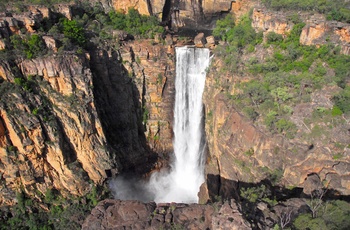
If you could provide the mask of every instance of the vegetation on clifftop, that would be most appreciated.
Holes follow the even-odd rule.
[[[105,13],[104,9],[98,4],[93,6],[86,2],[79,2],[75,6],[78,10],[74,11],[73,19],[69,20],[62,15],[58,14],[51,18],[46,18],[36,23],[34,32],[29,33],[24,26],[20,28],[21,33],[15,34],[10,36],[9,41],[10,47],[4,50],[0,51],[0,55],[6,59],[10,59],[19,56],[30,59],[45,55],[50,51],[46,47],[43,38],[44,35],[52,36],[60,53],[64,51],[76,51],[81,54],[84,49],[90,49],[93,47],[109,44],[113,45],[117,48],[121,39],[153,38],[158,34],[162,34],[164,30],[157,18],[153,16],[149,16],[141,15],[136,9],[131,9],[125,14],[120,12],[112,11]],[[56,3],[54,0],[52,3]]]
[[[328,20],[335,20],[350,23],[350,5],[349,1],[341,0],[296,0],[291,1],[289,0],[262,0],[265,6],[274,10],[293,10],[312,11],[316,11],[323,14],[326,14]]]

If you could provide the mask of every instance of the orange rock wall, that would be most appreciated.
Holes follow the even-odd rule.
[[[147,0],[112,0],[112,4],[113,6],[116,10],[120,10],[127,13],[129,8],[133,8],[139,11],[140,14],[149,15],[150,15],[147,4]]]

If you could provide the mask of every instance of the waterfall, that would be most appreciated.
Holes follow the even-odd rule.
[[[174,118],[174,138],[173,142],[174,150],[174,159],[171,164],[171,171],[165,170],[153,173],[148,182],[138,182],[136,183],[131,180],[126,180],[119,178],[109,185],[114,191],[115,198],[120,199],[138,199],[142,201],[153,200],[158,203],[163,202],[197,203],[200,185],[204,182],[204,153],[205,145],[203,113],[202,95],[204,90],[206,74],[210,59],[208,49],[200,49],[192,47],[178,47],[176,50],[176,72],[175,87],[176,93],[175,97]]]
[[[173,202],[194,203],[198,202],[198,194],[200,185],[204,182],[204,157],[203,157],[205,145],[204,134],[202,95],[204,90],[206,74],[206,70],[209,64],[209,55],[210,53],[208,49],[200,49],[185,47],[178,47],[176,50],[176,73],[175,88],[176,92],[174,114],[174,140],[173,142],[175,157],[170,174],[165,176],[154,175],[152,179],[164,184],[163,191],[156,192],[156,202]]]

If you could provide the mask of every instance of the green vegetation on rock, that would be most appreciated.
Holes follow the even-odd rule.
[[[0,56],[7,60],[14,59],[19,56],[29,59],[40,57],[48,53],[48,50],[42,37],[45,34],[52,36],[60,54],[66,51],[74,51],[78,54],[83,54],[84,49],[89,50],[95,47],[108,45],[115,48],[119,47],[119,41],[137,38],[153,38],[163,33],[164,29],[156,17],[152,16],[141,15],[137,10],[131,9],[125,14],[111,10],[107,14],[100,4],[93,5],[87,2],[77,2],[73,11],[73,17],[70,21],[62,15],[58,14],[50,18],[44,18],[36,22],[34,33],[29,33],[25,28],[20,26],[21,34],[10,35],[10,47],[4,50],[0,51]],[[31,1],[26,1],[21,3],[25,9],[27,3],[34,3]],[[38,4],[45,4],[45,1],[38,1]],[[52,4],[60,1],[48,1]]]
[[[15,35],[11,36],[11,43],[13,47],[14,50],[20,55],[22,55],[29,59],[35,58],[46,53],[46,47],[42,39],[39,35],[35,34],[31,35],[28,35],[23,38],[19,35]]]
[[[264,124],[272,133],[279,133],[289,138],[293,138],[297,132],[297,126],[289,119],[296,105],[309,102],[313,93],[327,86],[339,85],[340,92],[333,97],[334,104],[333,115],[350,112],[350,90],[346,85],[349,80],[350,68],[350,57],[339,53],[339,49],[331,45],[325,45],[318,47],[301,45],[299,41],[301,32],[305,24],[299,21],[293,27],[290,33],[284,38],[280,35],[272,32],[266,33],[266,43],[261,45],[262,35],[254,31],[248,16],[243,17],[237,25],[232,22],[233,18],[228,16],[217,22],[217,28],[212,32],[216,37],[226,42],[226,44],[218,47],[215,52],[223,62],[221,71],[247,75],[251,74],[250,80],[236,81],[236,94],[227,96],[233,99],[235,105],[252,121]],[[263,59],[254,56],[254,52],[267,52],[267,48],[272,54]],[[246,55],[252,53],[250,60],[246,61],[240,61],[242,55]],[[330,75],[329,71],[334,72],[334,76]]]
[[[1,219],[0,230],[15,229],[46,230],[57,229],[80,229],[82,223],[93,207],[96,206],[97,202],[108,197],[108,193],[101,187],[97,187],[93,186],[88,194],[82,197],[78,197],[64,198],[57,190],[49,189],[43,195],[37,190],[35,197],[30,197],[21,191],[16,194],[17,204],[11,208],[11,213],[3,210],[0,211]],[[42,200],[38,203],[38,199]]]
[[[344,201],[340,200],[336,200],[330,201],[324,203],[317,217],[313,218],[311,214],[309,213],[300,214],[294,221],[293,225],[294,225],[295,229],[304,230],[310,229],[311,230],[317,230],[322,229],[326,230],[335,229],[333,230],[349,229],[350,225],[350,218],[349,220],[350,212],[350,204]]]
[[[78,24],[76,20],[72,20],[64,19],[62,25],[63,23],[63,32],[64,36],[70,39],[71,39],[72,42],[82,47],[85,45],[86,45],[87,40],[85,35],[84,28],[80,25]]]
[[[157,18],[153,16],[148,16],[139,14],[137,10],[130,8],[127,14],[124,14],[120,12],[111,11],[109,14],[110,22],[109,24],[113,26],[113,29],[124,30],[130,34],[137,36],[140,36],[144,38],[154,38],[156,33],[163,33],[164,31],[163,27],[159,26],[159,23]]]
[[[331,1],[327,0],[292,0],[294,1],[286,0],[262,0],[263,3],[268,7],[274,10],[293,10],[312,11],[316,11],[320,13],[326,14],[328,20],[335,20],[339,21],[350,22],[350,8],[349,10],[350,5],[349,1],[341,0],[335,0]]]

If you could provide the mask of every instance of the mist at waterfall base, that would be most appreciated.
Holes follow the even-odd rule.
[[[144,180],[120,176],[110,181],[109,185],[116,199],[129,200],[139,200],[144,202],[153,201],[158,203],[165,202],[198,203],[198,194],[200,186],[204,181],[204,155],[205,143],[203,113],[202,96],[205,84],[206,70],[209,65],[210,54],[209,49],[189,47],[176,47],[176,72],[175,87],[176,91],[174,113],[174,138],[173,142],[174,150],[174,156],[171,162],[171,168],[152,173],[148,181]]]

